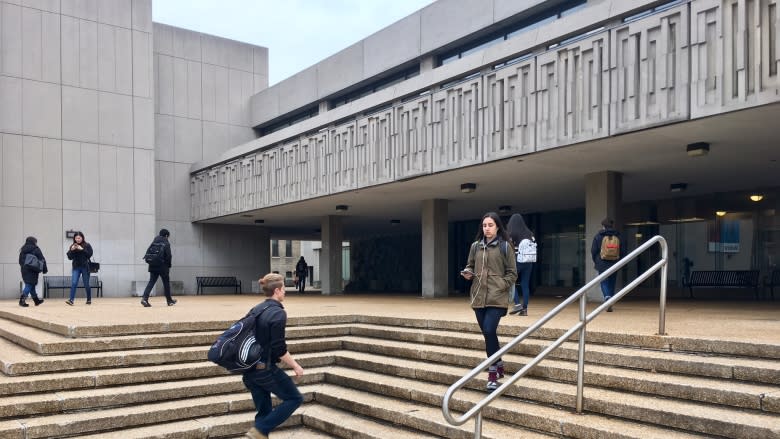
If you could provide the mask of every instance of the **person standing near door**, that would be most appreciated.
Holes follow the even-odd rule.
[[[308,265],[305,260],[302,255],[296,265],[295,272],[296,272],[297,284],[298,292],[302,294],[303,292],[304,294],[306,278],[308,275]]]

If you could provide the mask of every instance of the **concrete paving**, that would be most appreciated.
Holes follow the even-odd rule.
[[[12,314],[18,316],[13,320],[25,320],[60,328],[98,328],[107,326],[169,323],[174,326],[178,323],[204,321],[233,321],[241,317],[255,304],[265,299],[261,295],[243,295],[178,296],[178,305],[167,307],[163,297],[152,297],[152,308],[142,308],[138,298],[94,298],[91,306],[85,305],[83,297],[78,299],[75,306],[67,306],[62,298],[49,298],[39,307],[20,308],[16,300],[0,300],[0,317]],[[686,337],[765,344],[780,346],[780,301],[718,301],[677,299],[667,302],[666,319],[666,334],[671,337]],[[309,317],[347,315],[360,315],[467,322],[476,322],[466,297],[427,299],[411,295],[359,294],[325,296],[312,292],[301,295],[290,291],[284,302],[290,319]],[[607,332],[637,335],[653,335],[658,333],[659,305],[657,299],[629,299],[616,304],[614,313],[603,313],[587,327],[589,331]],[[501,320],[501,328],[516,328],[518,333],[561,302],[562,297],[532,297],[527,317],[509,315]],[[574,304],[549,323],[548,328],[567,329],[578,320],[578,308]],[[599,304],[588,304],[588,312]]]

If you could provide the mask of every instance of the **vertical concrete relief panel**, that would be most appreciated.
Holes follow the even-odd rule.
[[[611,31],[610,75],[611,79],[611,133],[614,134],[689,118],[688,6],[684,5],[628,24]]]
[[[432,141],[433,168],[434,172],[471,165],[483,161],[483,154],[479,133],[481,129],[480,124],[481,107],[480,98],[483,90],[482,85],[482,77],[480,76],[437,92],[431,98],[430,129]]]
[[[535,135],[536,105],[536,68],[535,57],[516,64],[503,68],[485,76],[484,92],[482,93],[484,110],[484,128],[482,132],[484,161],[488,161],[533,152],[536,146]]]
[[[356,154],[355,147],[356,127],[356,123],[348,123],[334,128],[330,130],[330,140],[324,156],[324,162],[325,170],[330,177],[331,181],[331,192],[341,192],[357,188],[356,169]]]
[[[396,129],[396,178],[402,179],[432,172],[432,135],[430,127],[431,96],[424,96],[399,105],[394,108]]]
[[[776,101],[780,86],[778,71],[780,64],[780,38],[777,0],[756,1],[752,0],[696,0],[691,3],[691,50],[692,68],[691,116],[696,118]]]
[[[609,134],[609,34],[605,32],[545,53],[537,57],[537,149],[545,149],[606,136]]]
[[[357,185],[360,188],[389,182],[395,180],[396,135],[395,137],[396,128],[392,107],[357,120],[357,133],[355,141],[356,159]]]

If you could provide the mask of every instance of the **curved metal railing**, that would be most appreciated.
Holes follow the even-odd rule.
[[[665,335],[665,312],[667,285],[668,247],[664,238],[659,235],[650,239],[589,282],[507,344],[493,355],[484,361],[451,386],[444,395],[442,409],[445,418],[451,425],[461,425],[476,415],[474,439],[481,439],[482,421],[482,410],[552,352],[572,336],[579,331],[579,342],[576,409],[578,413],[582,413],[583,399],[584,361],[586,325],[602,312],[614,304],[657,271],[661,270],[659,317],[659,335]],[[499,358],[555,317],[565,308],[576,300],[579,300],[579,321],[540,353],[499,387],[458,418],[452,416],[449,406],[453,394],[468,382],[491,365]],[[661,246],[661,259],[608,300],[586,315],[586,292],[657,243]]]

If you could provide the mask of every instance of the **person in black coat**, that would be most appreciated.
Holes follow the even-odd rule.
[[[169,272],[172,265],[172,254],[170,244],[168,240],[170,234],[169,230],[163,228],[154,239],[149,248],[160,247],[161,257],[158,263],[148,263],[148,270],[150,274],[150,279],[144,291],[141,303],[143,307],[150,307],[151,305],[148,300],[150,293],[158,278],[162,278],[164,290],[168,306],[172,306],[176,304],[176,300],[172,298],[170,288]]]
[[[613,219],[609,218],[605,218],[601,223],[603,227],[602,230],[597,233],[592,242],[591,253],[595,268],[600,274],[607,270],[620,260],[626,253],[625,242],[621,239],[620,234],[615,228],[615,223]],[[602,241],[607,236],[615,236],[620,240],[619,249],[619,255],[617,259],[609,260],[605,260],[601,258],[601,253]],[[603,280],[600,285],[605,302],[615,294],[615,288],[617,273],[613,273],[612,275]],[[608,313],[613,311],[611,306],[607,309]]]
[[[32,254],[39,260],[43,262],[43,267],[42,271],[44,274],[48,272],[46,262],[39,247],[37,245],[37,239],[31,236],[26,238],[25,244],[20,248],[19,259],[19,264],[21,268],[21,274],[24,285],[22,293],[19,300],[19,306],[24,307],[30,306],[26,302],[27,295],[30,294],[36,307],[45,301],[39,298],[35,290],[38,281],[39,273],[38,271],[24,265],[24,262],[27,254]]]
[[[304,293],[306,280],[309,270],[308,265],[302,255],[296,265],[297,288],[299,293]]]
[[[90,244],[86,242],[83,232],[77,231],[73,238],[73,242],[70,246],[67,253],[67,258],[72,261],[72,276],[70,294],[69,298],[65,303],[73,307],[79,279],[81,276],[86,294],[86,304],[91,305],[90,272],[89,262],[93,254],[93,250]]]

